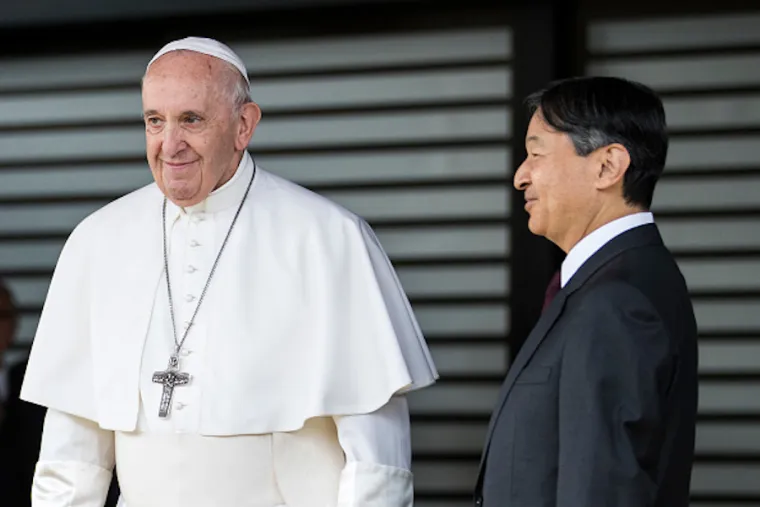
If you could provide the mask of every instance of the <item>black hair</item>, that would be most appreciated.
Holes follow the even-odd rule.
[[[668,147],[667,127],[663,104],[655,92],[643,84],[617,77],[575,77],[553,82],[547,87],[528,96],[526,103],[530,116],[539,112],[546,123],[556,130],[568,134],[578,155],[585,156],[602,147],[615,143],[623,144],[630,156],[630,164],[624,176],[623,196],[627,203],[650,209],[655,186],[664,168]]]

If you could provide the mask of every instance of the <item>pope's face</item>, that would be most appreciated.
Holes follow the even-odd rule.
[[[235,115],[230,91],[230,80],[235,78],[219,59],[195,52],[170,52],[156,60],[148,70],[143,83],[142,96],[146,138],[147,157],[154,179],[163,193],[178,206],[190,206],[201,202],[214,190],[230,179],[236,170],[241,154],[249,139],[241,127],[239,115]]]

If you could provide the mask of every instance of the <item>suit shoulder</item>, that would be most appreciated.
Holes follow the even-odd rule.
[[[586,290],[580,291],[581,299],[585,305],[597,307],[605,307],[635,304],[645,305],[649,304],[649,300],[641,290],[633,284],[621,279],[609,279],[594,284],[590,284]]]
[[[563,333],[572,338],[565,342],[565,356],[569,361],[584,357],[593,357],[595,362],[604,363],[614,359],[613,364],[618,364],[617,361],[630,361],[642,364],[655,364],[670,353],[673,347],[672,337],[665,321],[650,300],[634,286],[623,281],[615,280],[598,284],[582,294],[578,294],[579,298],[568,305],[565,309],[560,327]]]
[[[625,321],[633,324],[637,322],[662,323],[662,318],[654,303],[636,286],[623,280],[613,279],[591,285],[585,290],[579,292],[570,305],[569,312],[571,321],[587,322],[591,321],[600,322]]]

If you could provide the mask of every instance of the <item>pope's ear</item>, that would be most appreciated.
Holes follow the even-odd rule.
[[[235,146],[237,150],[245,150],[250,142],[256,127],[261,119],[262,113],[260,107],[254,102],[250,102],[243,105],[240,111],[238,133]]]

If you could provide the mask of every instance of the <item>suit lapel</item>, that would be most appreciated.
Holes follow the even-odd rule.
[[[539,319],[534,328],[529,335],[509,369],[498,398],[489,425],[486,436],[485,445],[486,450],[490,443],[495,424],[518,375],[528,363],[561,314],[564,307],[568,292],[564,289],[559,291],[549,306]],[[484,452],[481,461],[481,466],[486,454]]]

